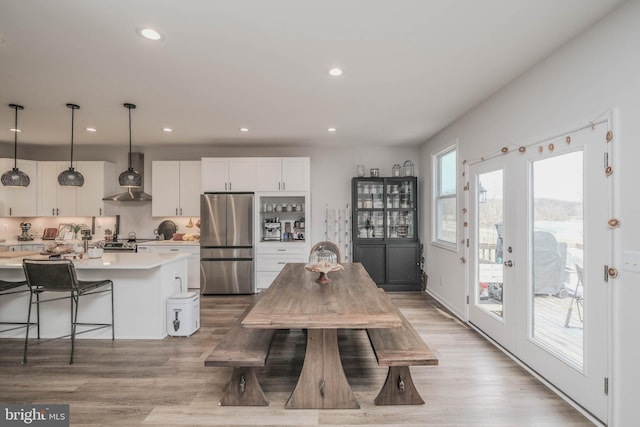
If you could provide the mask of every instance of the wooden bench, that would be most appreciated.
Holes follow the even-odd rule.
[[[378,365],[389,367],[386,380],[378,395],[374,401],[375,405],[412,405],[425,404],[415,387],[411,377],[410,366],[427,365],[434,366],[439,364],[436,356],[405,317],[398,311],[403,323],[402,328],[374,329],[367,329],[368,336],[376,356]]]
[[[255,368],[265,366],[273,338],[276,334],[276,329],[253,329],[243,328],[240,323],[253,306],[252,303],[242,314],[234,325],[221,340],[204,362],[204,367],[233,367],[231,379],[224,389],[219,405],[224,406],[268,406],[269,402],[264,393],[256,377]]]

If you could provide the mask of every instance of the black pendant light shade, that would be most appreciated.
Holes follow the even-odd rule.
[[[10,170],[6,172],[1,176],[0,180],[3,186],[14,187],[27,187],[30,183],[30,179],[28,175],[17,168],[17,144],[18,124],[17,118],[18,114],[18,110],[24,110],[23,106],[15,104],[9,104],[9,107],[15,110],[14,145],[14,167]]]
[[[62,172],[58,175],[58,181],[59,185],[64,186],[82,186],[84,183],[84,179],[83,175],[79,172],[74,170],[73,166],[73,162],[74,120],[74,116],[75,110],[80,109],[79,105],[69,103],[65,105],[72,110],[71,133],[71,150],[70,167],[66,170]]]
[[[128,109],[129,113],[129,150],[128,169],[120,174],[118,179],[120,186],[130,188],[138,188],[142,186],[142,176],[136,171],[132,167],[131,157],[132,150],[131,133],[132,135],[131,126],[131,110],[136,108],[136,105],[129,103],[125,103],[124,107]]]

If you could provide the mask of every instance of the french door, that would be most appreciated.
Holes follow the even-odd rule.
[[[610,264],[611,232],[608,226],[611,192],[607,170],[610,146],[607,142],[607,122],[543,144],[469,165],[469,321],[600,420],[607,422],[608,324],[609,296],[605,266]]]
[[[515,308],[516,287],[514,263],[517,248],[513,237],[515,233],[515,188],[513,180],[513,159],[509,156],[502,156],[469,166],[471,178],[469,185],[470,205],[474,207],[471,212],[470,243],[474,245],[469,254],[472,268],[470,273],[469,306],[469,320],[510,352],[515,352],[516,315]]]

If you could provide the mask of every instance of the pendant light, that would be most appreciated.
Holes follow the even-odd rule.
[[[65,105],[71,109],[72,113],[71,128],[71,150],[70,167],[66,170],[62,172],[58,175],[58,181],[59,185],[64,186],[82,186],[84,183],[84,179],[83,175],[79,172],[74,170],[73,163],[74,120],[74,116],[75,110],[80,109],[79,105],[69,103]]]
[[[128,169],[119,175],[119,185],[123,187],[132,188],[137,188],[142,186],[142,178],[140,174],[132,168],[132,163],[131,158],[132,158],[131,127],[131,110],[136,108],[136,105],[129,103],[124,103],[124,107],[128,109],[129,113],[129,148]]]
[[[13,130],[15,131],[14,140],[14,167],[10,170],[6,172],[1,176],[0,180],[4,186],[13,187],[28,187],[30,183],[30,179],[28,175],[17,168],[17,146],[18,124],[17,118],[18,114],[18,110],[24,110],[23,106],[15,104],[9,104],[9,107],[15,110],[15,126]]]

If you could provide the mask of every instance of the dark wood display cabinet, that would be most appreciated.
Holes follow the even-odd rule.
[[[353,212],[352,219],[353,261],[362,263],[369,274],[378,286],[388,291],[421,291],[419,258],[420,260],[420,243],[418,237],[418,222],[417,177],[382,177],[380,178],[352,178],[352,194]]]

